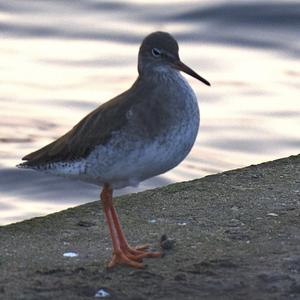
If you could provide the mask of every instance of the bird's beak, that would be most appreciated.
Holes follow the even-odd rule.
[[[205,79],[199,75],[194,71],[178,59],[172,62],[173,67],[197,79],[207,85],[210,86],[210,83]]]

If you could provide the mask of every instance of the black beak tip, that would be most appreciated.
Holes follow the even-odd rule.
[[[201,81],[208,86],[211,86],[210,82],[209,82],[205,79],[203,77]]]

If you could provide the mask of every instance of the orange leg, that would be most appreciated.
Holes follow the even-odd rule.
[[[129,246],[124,234],[116,211],[113,205],[112,200],[112,189],[109,184],[105,184],[101,193],[101,198],[103,205],[104,211],[112,240],[113,252],[113,256],[111,261],[107,267],[112,267],[118,264],[126,264],[132,267],[139,268],[143,268],[142,259],[146,257],[159,257],[161,253],[157,252],[148,252],[144,250],[148,248],[148,245],[133,248]]]

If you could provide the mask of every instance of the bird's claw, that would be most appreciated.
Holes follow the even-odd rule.
[[[119,264],[123,264],[127,265],[131,267],[140,269],[144,268],[144,264],[142,263],[143,259],[144,258],[149,257],[153,258],[154,257],[160,257],[160,252],[150,252],[144,250],[150,247],[148,246],[150,245],[142,245],[144,246],[139,246],[134,248],[127,246],[124,248],[117,251],[114,251],[112,259],[108,265],[108,268],[111,268]]]

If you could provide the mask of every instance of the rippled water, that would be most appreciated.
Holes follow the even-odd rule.
[[[98,1],[94,0],[58,1],[11,0],[0,2],[0,144],[0,225],[55,211],[66,207],[98,199],[98,187],[60,179],[31,171],[18,170],[14,167],[24,155],[42,146],[63,134],[95,107],[128,88],[137,76],[136,63],[139,44],[145,35],[156,30],[170,31],[180,43],[180,54],[183,61],[212,83],[212,87],[208,88],[192,78],[187,78],[198,95],[201,112],[201,128],[194,148],[186,160],[174,170],[141,184],[139,190],[174,182],[201,177],[205,175],[298,153],[300,146],[300,61],[300,41],[299,37],[300,19],[300,1],[167,1]],[[139,189],[126,189],[118,192],[123,193]]]

